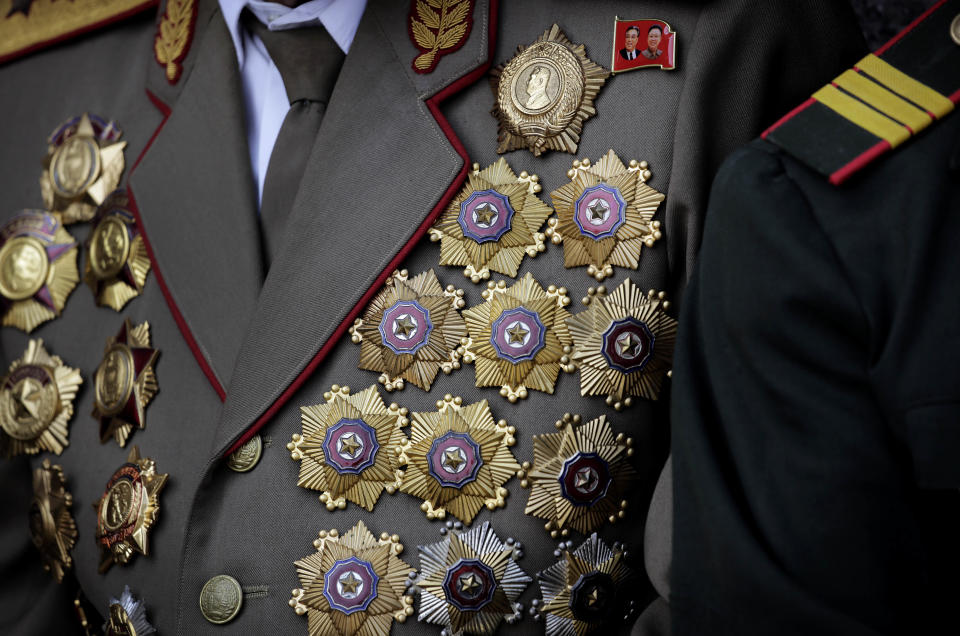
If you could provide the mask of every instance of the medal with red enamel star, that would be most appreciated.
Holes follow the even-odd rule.
[[[122,448],[134,428],[145,428],[145,408],[159,390],[154,368],[159,351],[150,347],[149,324],[145,322],[135,327],[126,319],[117,336],[108,339],[103,359],[95,373],[95,387],[93,416],[99,420],[99,432],[101,444],[113,437]]]
[[[664,195],[646,184],[652,175],[646,162],[631,161],[627,167],[611,149],[601,160],[594,164],[588,159],[573,161],[573,167],[567,174],[571,181],[551,193],[552,201],[557,211],[557,217],[549,221],[546,233],[554,244],[563,243],[565,268],[588,266],[587,273],[599,281],[613,275],[613,266],[637,269],[642,247],[652,247],[661,236],[660,223],[652,219]]]
[[[98,305],[106,305],[119,312],[127,302],[142,292],[151,265],[143,239],[132,214],[128,209],[128,197],[124,191],[119,190],[111,194],[98,209],[93,221],[93,228],[85,245],[86,254],[84,280],[93,291]]]

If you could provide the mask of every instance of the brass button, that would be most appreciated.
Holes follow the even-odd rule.
[[[243,595],[241,587],[238,581],[229,575],[217,575],[206,582],[201,591],[199,603],[202,613],[205,619],[214,624],[225,624],[232,620],[239,612],[242,605]]]
[[[260,435],[256,435],[228,456],[227,464],[230,469],[236,472],[247,472],[253,469],[259,461],[262,455],[263,445]]]
[[[956,44],[960,45],[960,14],[958,14],[951,23],[950,28],[951,37]]]

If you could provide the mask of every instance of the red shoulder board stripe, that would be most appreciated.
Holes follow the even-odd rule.
[[[0,64],[97,29],[134,15],[157,5],[159,0],[0,0]]]
[[[846,71],[764,132],[762,136],[827,178],[837,186],[882,155],[905,142],[951,112],[960,100],[960,47],[950,37],[950,24],[960,11],[960,0],[941,0],[875,53],[865,57],[851,70]]]

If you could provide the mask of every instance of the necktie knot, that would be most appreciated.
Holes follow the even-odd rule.
[[[290,29],[272,31],[251,13],[244,9],[241,19],[246,30],[260,38],[282,78],[288,99],[291,104],[301,100],[328,102],[344,59],[344,53],[323,26],[319,24]]]

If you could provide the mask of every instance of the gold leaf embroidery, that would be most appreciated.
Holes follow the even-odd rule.
[[[155,54],[157,62],[166,67],[166,76],[169,82],[174,83],[179,76],[182,69],[181,61],[185,57],[192,33],[196,14],[196,0],[169,0],[155,40]]]
[[[432,71],[441,55],[459,47],[467,37],[471,25],[469,18],[473,0],[415,0],[416,17],[411,11],[410,20],[410,32],[415,43],[422,52],[412,63],[416,72],[425,73]]]

